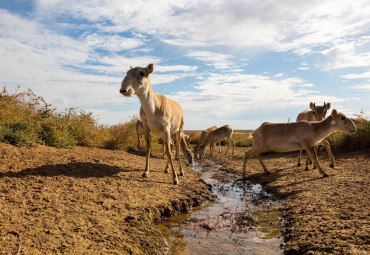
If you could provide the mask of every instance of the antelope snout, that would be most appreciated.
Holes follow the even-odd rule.
[[[127,90],[125,89],[120,89],[120,93],[122,94],[126,94],[127,92]]]

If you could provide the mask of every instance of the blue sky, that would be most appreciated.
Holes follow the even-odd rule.
[[[121,81],[130,66],[144,66],[154,62],[154,73],[150,76],[153,89],[180,103],[185,113],[185,129],[204,129],[210,126],[230,124],[234,129],[254,129],[264,121],[279,122],[294,121],[298,113],[306,109],[311,101],[319,105],[329,101],[334,108],[352,117],[363,109],[366,117],[370,117],[370,5],[368,0],[347,1],[315,0],[300,1],[286,0],[211,0],[197,1],[159,0],[155,1],[41,0],[30,1],[18,0],[0,0],[0,84],[13,91],[19,84],[23,89],[30,88],[60,110],[72,107],[94,112],[101,123],[114,124],[124,121],[139,112],[140,104],[137,97],[126,98],[118,93]]]

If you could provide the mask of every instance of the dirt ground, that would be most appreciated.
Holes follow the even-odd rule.
[[[145,163],[143,154],[78,147],[71,149],[59,149],[43,146],[32,148],[19,148],[0,142],[0,254],[48,254],[52,253],[83,254],[162,254],[167,246],[152,221],[187,210],[215,198],[196,172],[186,168],[186,177],[179,177],[180,183],[177,187],[172,184],[171,174],[163,174],[165,160],[158,158],[151,159],[151,170],[148,180],[141,177]],[[369,222],[370,210],[369,178],[370,162],[370,150],[350,153],[334,154],[336,161],[336,169],[329,168],[329,162],[326,152],[321,152],[319,160],[330,176],[323,179],[317,170],[304,171],[304,167],[296,167],[298,153],[280,154],[268,154],[262,157],[271,174],[265,176],[256,158],[248,159],[247,170],[248,179],[262,184],[270,191],[280,196],[283,200],[285,224],[284,239],[284,253],[289,254],[335,253],[340,254],[366,254],[370,252]],[[223,165],[223,170],[233,172],[241,177],[243,154],[249,148],[236,148],[235,155],[220,156],[215,150],[215,159]]]
[[[162,254],[166,247],[164,240],[153,223],[154,220],[188,210],[214,198],[207,185],[200,180],[198,173],[185,168],[185,177],[179,177],[180,184],[176,186],[172,184],[171,174],[164,174],[165,160],[158,158],[151,159],[151,171],[148,179],[142,178],[145,159],[142,155],[137,155],[123,151],[111,151],[99,149],[78,147],[71,149],[58,149],[39,145],[34,148],[19,148],[0,142],[0,254],[54,254]]]
[[[284,254],[321,254],[325,253],[344,254],[370,254],[370,193],[369,188],[370,178],[369,174],[370,168],[370,150],[357,152],[334,154],[336,165],[335,169],[329,168],[329,161],[326,151],[320,152],[319,163],[330,176],[323,179],[317,169],[313,171],[311,165],[309,171],[304,171],[304,166],[296,167],[298,152],[285,154],[273,153],[262,156],[265,165],[271,171],[270,175],[263,174],[263,170],[255,156],[247,161],[247,178],[252,181],[263,184],[268,190],[278,195],[283,199],[285,224],[284,239]],[[241,177],[244,153],[249,148],[237,148],[233,157],[230,153],[226,156],[220,156],[217,152],[213,157],[223,164],[223,170],[234,172]]]

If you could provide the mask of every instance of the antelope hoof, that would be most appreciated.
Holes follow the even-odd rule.
[[[184,172],[180,172],[179,176],[180,174],[180,176],[184,176]]]
[[[270,171],[266,171],[264,172],[266,175],[270,175],[272,173]]]
[[[334,169],[334,164],[331,164],[328,166]]]
[[[146,172],[144,172],[142,176],[144,178],[148,178],[148,173]]]
[[[305,171],[308,171],[309,170],[308,167],[305,167]]]
[[[297,163],[297,167],[301,166],[301,164],[299,163]]]
[[[165,173],[167,174],[168,173],[168,169],[165,169],[164,172]]]
[[[174,179],[173,184],[176,185],[179,183],[178,179],[176,179],[178,178]]]
[[[315,164],[312,169],[316,169],[317,167]]]
[[[323,173],[323,178],[325,178],[329,176],[326,172],[324,175]]]

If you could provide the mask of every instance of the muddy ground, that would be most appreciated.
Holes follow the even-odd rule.
[[[152,222],[163,217],[190,210],[191,207],[201,205],[204,201],[214,199],[207,185],[200,181],[198,173],[185,168],[185,177],[179,177],[180,185],[172,185],[171,175],[163,173],[165,161],[159,158],[151,159],[151,171],[148,179],[141,178],[145,162],[143,154],[137,155],[123,151],[112,151],[99,149],[78,147],[71,149],[58,149],[39,145],[34,148],[19,148],[0,142],[0,254],[49,254],[54,253],[83,254],[160,254],[164,252],[166,243]]]
[[[248,160],[247,165],[247,179],[264,185],[266,189],[278,195],[283,199],[285,224],[284,239],[284,254],[321,254],[325,253],[346,254],[370,254],[370,193],[369,189],[370,179],[369,173],[370,169],[370,150],[347,153],[334,153],[336,169],[329,168],[329,162],[326,151],[320,152],[319,161],[324,170],[330,175],[326,179],[316,170],[305,171],[304,166],[296,167],[298,152],[285,154],[273,153],[262,156],[265,165],[271,171],[271,175],[264,174],[261,166],[255,157]],[[221,156],[217,153],[213,156],[224,166],[223,170],[234,172],[241,177],[244,153],[249,148],[237,148],[234,155]]]
[[[145,159],[142,154],[77,147],[70,149],[58,149],[50,147],[40,146],[33,148],[19,148],[0,142],[0,254],[48,254],[53,253],[84,254],[160,254],[166,249],[164,240],[153,223],[157,219],[184,211],[214,198],[197,173],[186,168],[186,177],[179,177],[180,183],[177,187],[172,184],[171,175],[162,173],[166,162],[159,158],[151,159],[151,172],[148,180],[141,177]],[[353,152],[334,155],[336,162],[336,169],[330,169],[326,152],[321,152],[319,161],[330,176],[323,179],[317,170],[304,171],[304,167],[296,167],[298,153],[280,154],[270,154],[263,156],[265,164],[271,170],[271,175],[265,175],[256,158],[249,159],[247,167],[248,179],[262,184],[270,191],[280,196],[283,200],[285,222],[284,245],[285,253],[290,254],[314,253],[365,254],[370,253],[369,236],[370,197],[369,190],[370,151]],[[223,170],[230,171],[241,177],[243,155],[247,148],[236,148],[235,155],[220,156],[216,152],[214,159],[223,164]]]

